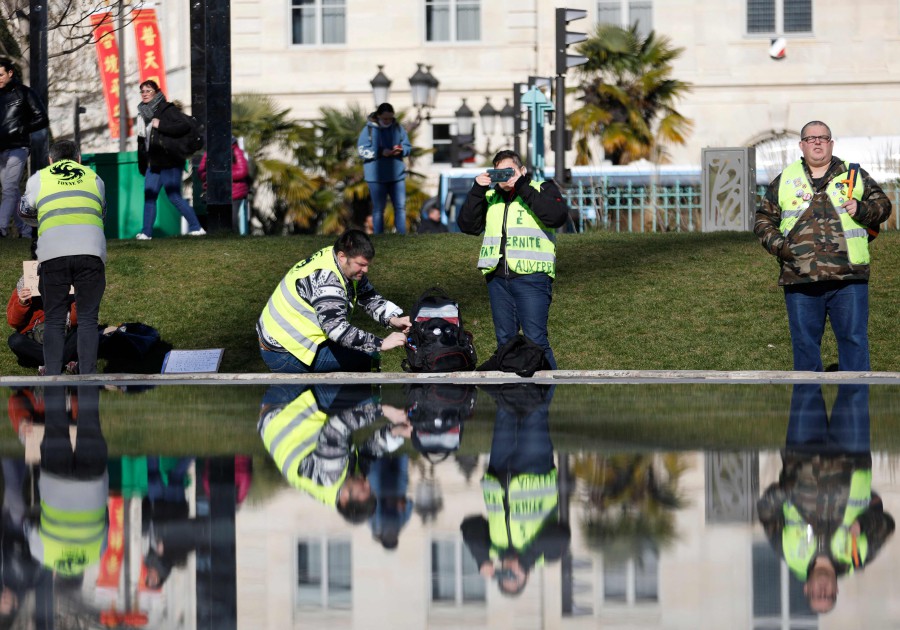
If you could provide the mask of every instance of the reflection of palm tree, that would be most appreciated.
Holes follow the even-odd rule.
[[[589,60],[581,69],[584,79],[579,88],[584,105],[570,114],[569,119],[576,138],[576,164],[588,164],[592,161],[591,139],[598,138],[608,158],[613,164],[626,164],[645,157],[656,163],[665,161],[664,143],[684,144],[693,123],[675,110],[674,105],[691,88],[688,83],[671,78],[672,62],[684,50],[672,46],[669,39],[651,32],[645,37],[638,33],[636,24],[627,29],[602,23],[578,49]]]
[[[589,543],[602,549],[605,553],[623,557],[637,557],[641,549],[651,546],[663,549],[676,540],[674,511],[684,506],[684,500],[678,490],[679,478],[687,467],[681,455],[675,454],[646,455],[642,454],[624,454],[607,456],[593,454],[576,457],[573,469],[575,477],[581,481],[586,500],[586,507],[583,527]]]

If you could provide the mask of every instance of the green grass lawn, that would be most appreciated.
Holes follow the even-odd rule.
[[[793,365],[782,291],[777,285],[777,264],[750,233],[688,233],[642,234],[593,233],[559,236],[558,271],[550,317],[550,338],[561,369],[657,369],[788,370]],[[254,325],[272,290],[292,264],[334,240],[330,237],[221,237],[110,241],[106,292],[101,308],[101,322],[109,324],[137,321],[156,326],[165,342],[181,349],[221,347],[225,349],[221,372],[266,372],[258,352]],[[408,310],[423,290],[438,284],[460,302],[465,325],[474,335],[480,361],[486,359],[495,347],[486,288],[475,265],[480,239],[459,234],[419,236],[386,235],[374,238],[377,254],[369,276],[380,292]],[[894,327],[900,295],[900,232],[886,232],[873,243],[873,273],[870,288],[870,342],[873,371],[900,371],[900,344]],[[4,240],[0,252],[0,284],[7,299],[21,271],[21,261],[29,257],[27,240]],[[0,375],[23,375],[35,372],[18,366],[5,344],[0,356]],[[403,354],[399,348],[383,356],[384,371],[398,371]],[[824,343],[825,364],[837,361],[834,339],[829,330]],[[370,330],[381,330],[360,311],[354,322]]]

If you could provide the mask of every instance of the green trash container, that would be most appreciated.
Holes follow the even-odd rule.
[[[104,230],[107,239],[132,239],[143,228],[144,187],[144,177],[140,174],[137,164],[137,150],[132,152],[83,154],[82,159],[83,163],[96,172],[104,182],[106,191],[107,211]],[[181,215],[161,190],[157,203],[157,213],[153,233],[154,237],[181,235]]]

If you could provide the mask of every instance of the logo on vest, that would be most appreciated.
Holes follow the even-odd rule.
[[[59,184],[66,186],[78,185],[85,176],[86,173],[84,169],[73,163],[68,162],[54,164],[50,166],[50,173],[59,178]]]

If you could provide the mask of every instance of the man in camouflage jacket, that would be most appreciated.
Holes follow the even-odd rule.
[[[803,157],[788,167],[772,181],[756,214],[754,231],[767,251],[778,258],[781,269],[779,284],[784,287],[794,359],[794,370],[822,371],[821,344],[826,318],[830,319],[838,347],[839,370],[866,371],[870,369],[867,327],[869,262],[868,233],[889,218],[892,204],[877,183],[861,168],[854,186],[848,184],[848,164],[832,155],[833,141],[829,127],[821,121],[811,121],[803,127],[799,144]]]

